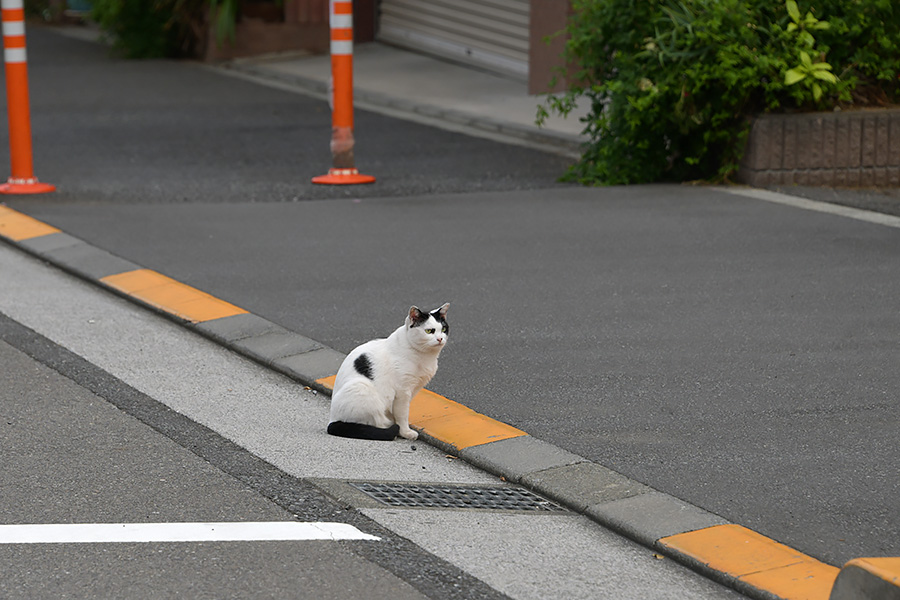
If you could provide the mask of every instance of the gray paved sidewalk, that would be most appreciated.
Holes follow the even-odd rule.
[[[354,103],[360,108],[380,110],[441,126],[536,146],[567,155],[577,156],[584,126],[579,120],[587,111],[579,108],[566,118],[551,116],[541,128],[536,125],[537,106],[545,101],[543,95],[529,95],[524,83],[442,60],[379,43],[356,44],[354,51]],[[296,55],[237,60],[224,64],[225,69],[302,88],[323,95],[327,93],[330,79],[330,56]]]

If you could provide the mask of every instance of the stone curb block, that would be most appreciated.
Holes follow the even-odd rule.
[[[324,346],[320,347],[305,353],[283,357],[273,362],[274,366],[282,372],[321,392],[326,392],[329,390],[315,382],[319,379],[335,374],[345,358],[344,354]]]
[[[118,257],[110,253],[82,242],[78,244],[74,244],[39,253],[43,258],[60,265],[67,270],[89,280],[98,280],[104,277],[140,268],[138,265]]]
[[[277,325],[252,313],[246,313],[222,318],[192,325],[194,329],[203,335],[219,343],[228,344],[248,338],[282,330],[287,331]]]
[[[280,331],[272,331],[258,335],[230,342],[240,353],[252,357],[265,365],[272,365],[279,359],[308,352],[322,348],[320,344],[304,336],[286,330]]]
[[[588,508],[586,514],[600,523],[632,539],[650,547],[663,551],[663,547],[658,544],[658,540],[670,536],[729,523],[719,516],[669,495],[646,487],[643,493],[605,503],[599,503]]]
[[[841,570],[835,582],[829,600],[900,600],[900,558],[860,558],[849,561]]]
[[[467,448],[460,451],[459,456],[468,462],[484,470],[501,476],[512,482],[520,483],[525,476],[532,472],[586,461],[584,458],[568,452],[548,443],[527,435]]]
[[[552,497],[597,521],[596,515],[590,513],[591,509],[612,502],[651,492],[652,488],[630,479],[597,463],[589,462],[581,462],[574,464],[553,468],[528,474],[521,480],[525,486]]]

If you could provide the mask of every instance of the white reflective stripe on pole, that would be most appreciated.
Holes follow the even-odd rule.
[[[334,29],[343,28],[353,28],[353,18],[351,14],[336,14],[332,12],[330,15],[330,28]]]
[[[3,36],[25,36],[25,25],[24,21],[2,22],[2,32]]]
[[[353,53],[353,42],[345,40],[331,40],[330,45],[330,53],[334,56],[351,56]]]
[[[12,48],[8,49],[4,49],[4,62],[8,64],[25,63],[27,62],[27,56],[25,48]]]
[[[3,11],[18,11],[23,16],[19,19],[15,19],[18,15],[5,14],[2,26],[2,33],[4,37],[4,59],[5,63],[22,63],[26,62],[26,55],[24,38],[25,34],[24,9],[22,0],[2,0],[0,3]],[[16,20],[8,20],[6,20],[12,18]]]

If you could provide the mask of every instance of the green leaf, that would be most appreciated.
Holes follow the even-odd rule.
[[[798,68],[788,70],[785,74],[785,85],[792,85],[806,78],[806,72]]]
[[[835,75],[830,72],[821,70],[816,70],[812,72],[813,77],[831,83],[837,83],[838,79]]]
[[[811,58],[810,58],[809,54],[804,51],[801,51],[800,54],[801,61],[803,65],[809,68],[812,64]]]
[[[796,0],[786,0],[786,8],[788,13],[790,17],[795,23],[800,21],[800,13]]]
[[[819,62],[811,65],[811,70],[828,70],[828,71],[832,70],[832,66],[826,62]]]
[[[812,90],[814,99],[817,103],[821,98],[822,96],[822,90],[820,86],[816,83],[815,82],[812,86]]]

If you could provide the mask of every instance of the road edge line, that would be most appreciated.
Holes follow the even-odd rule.
[[[834,215],[895,228],[900,228],[900,217],[853,207],[808,199],[770,190],[740,186],[715,186],[711,189],[736,196],[740,196],[790,206],[796,208]]]

